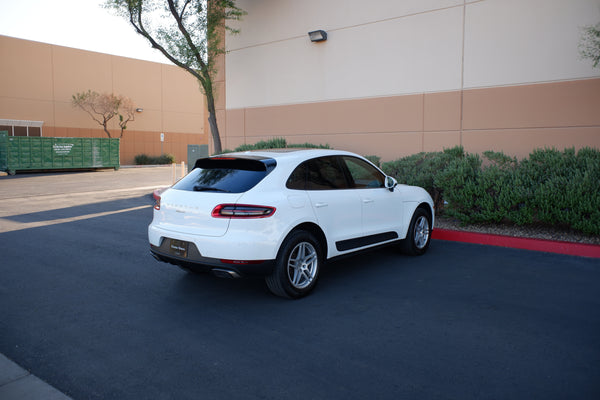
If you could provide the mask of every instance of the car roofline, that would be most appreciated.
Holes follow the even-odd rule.
[[[301,148],[300,148],[286,148],[282,149],[264,149],[252,150],[222,154],[214,157],[240,157],[257,156],[268,157],[276,159],[291,158],[302,158],[332,155],[346,155],[357,156],[357,154],[342,150],[332,149]]]

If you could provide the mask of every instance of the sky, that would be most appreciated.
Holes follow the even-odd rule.
[[[122,17],[114,15],[112,11],[102,8],[103,0],[0,0],[0,35],[30,40],[115,55],[163,63],[170,63],[160,52],[151,48],[146,39],[136,33],[131,25]]]

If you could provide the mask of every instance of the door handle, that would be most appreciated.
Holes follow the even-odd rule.
[[[366,198],[362,200],[364,204],[367,204],[375,202],[373,201],[375,200],[368,198]]]
[[[320,208],[328,206],[328,203],[320,202],[316,203],[315,202],[315,207],[318,208]]]

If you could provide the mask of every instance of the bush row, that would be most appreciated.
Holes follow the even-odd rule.
[[[134,159],[135,165],[154,165],[171,164],[175,162],[175,157],[170,154],[165,154],[158,156],[149,156],[145,154],[136,155]]]
[[[260,141],[254,144],[244,144],[237,147],[233,150],[228,149],[223,151],[223,153],[240,152],[244,151],[257,150],[271,149],[296,148],[311,148],[330,149],[329,145],[317,145],[309,143],[297,144],[288,144],[285,138],[275,138],[265,141]]]
[[[600,234],[600,150],[584,148],[577,152],[573,149],[567,149],[561,152],[555,149],[539,149],[532,152],[527,159],[520,161],[498,152],[484,152],[482,158],[475,154],[467,154],[461,146],[440,152],[420,153],[382,164],[383,171],[404,183],[421,186],[428,190],[434,200],[437,211],[466,223],[511,223],[519,225],[534,224],[544,224],[573,229],[596,235]]]

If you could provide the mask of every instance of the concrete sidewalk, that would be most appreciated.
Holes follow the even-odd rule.
[[[1,354],[0,355],[0,399],[5,400],[67,400],[71,398],[41,380]]]

